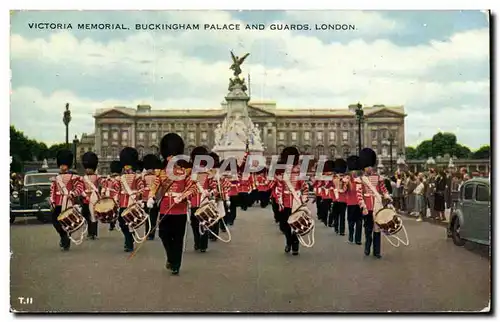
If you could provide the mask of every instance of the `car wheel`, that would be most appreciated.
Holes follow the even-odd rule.
[[[10,217],[10,224],[13,224],[14,223],[16,218],[15,217],[15,216],[11,214]]]
[[[460,246],[464,246],[465,244],[465,240],[460,237],[460,221],[456,218],[453,222],[451,234],[452,234],[452,239],[455,245]]]

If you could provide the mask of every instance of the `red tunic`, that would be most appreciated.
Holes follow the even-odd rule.
[[[253,181],[252,176],[248,176],[247,178],[243,178],[243,176],[241,175],[239,175],[239,183],[238,192],[241,193],[248,193],[252,191],[253,189]]]
[[[323,181],[323,184],[321,188],[322,190],[322,199],[328,200],[332,200],[333,198],[333,182],[331,181]]]
[[[369,211],[373,211],[374,205],[374,196],[372,191],[367,185],[362,182],[361,178],[356,178],[356,187],[357,197],[358,203],[361,209],[366,209]],[[383,196],[388,196],[388,192],[385,186],[383,178],[376,174],[374,175],[367,176],[369,181],[376,190]]]
[[[156,176],[154,172],[148,172],[143,176],[144,184],[144,189],[142,195],[142,199],[143,201],[147,201],[151,197],[150,194],[151,188],[155,180]]]
[[[103,180],[102,185],[102,190],[101,195],[104,196],[112,198],[117,202],[118,202],[118,193],[120,189],[121,184],[120,181],[120,176],[118,175],[113,177],[109,177]]]
[[[358,201],[356,189],[356,183],[354,177],[349,177],[349,184],[346,185],[346,191],[345,195],[346,197],[346,201],[347,205],[358,205]]]
[[[125,188],[124,183],[121,181],[125,180],[130,189],[130,192],[135,196],[135,200],[140,200],[140,194],[145,186],[144,181],[141,176],[134,173],[134,172],[130,172],[122,175],[118,178],[120,184],[119,189],[119,208],[127,208],[133,202],[130,199],[131,195],[129,193]]]
[[[53,179],[50,190],[50,202],[55,206],[62,206],[64,195],[63,191],[60,188],[58,182],[58,178],[62,178],[62,182],[66,189],[69,195],[68,198],[75,197],[82,195],[84,189],[84,185],[82,179],[78,175],[65,173],[66,174],[59,174],[55,177]]]
[[[187,200],[192,194],[196,192],[197,188],[193,183],[191,177],[191,169],[178,166],[174,166],[173,171],[175,176],[177,177],[175,181],[169,180],[166,169],[161,171],[155,180],[150,192],[151,195],[156,195],[158,190],[162,190],[163,194],[161,197],[160,210],[160,214],[165,215],[183,215],[188,213],[188,205]],[[180,203],[175,203],[175,198],[181,198]],[[159,187],[162,186],[169,189],[164,191]]]
[[[92,174],[94,175],[86,175],[82,177],[82,181],[84,184],[84,190],[85,194],[83,202],[85,204],[89,204],[90,202],[90,197],[92,193],[94,190],[91,186],[85,179],[85,177],[88,177],[90,181],[97,189],[96,193],[100,195],[101,188],[106,179],[96,174]]]
[[[291,188],[295,190],[297,195],[300,199],[304,199],[308,198],[308,186],[305,180],[299,180],[300,174],[300,166],[294,166],[288,175],[291,184]],[[282,203],[285,208],[289,208],[294,209],[293,205],[298,202],[302,203],[302,200],[300,201],[295,200],[293,194],[288,185],[283,178],[279,180],[277,193],[278,199]]]
[[[224,176],[219,176],[219,174],[215,174],[215,175],[211,177],[210,185],[215,197],[218,198],[225,200],[229,200],[229,191],[231,187],[231,184],[228,178]]]
[[[205,172],[206,173],[199,173],[195,174],[195,178],[193,182],[197,189],[191,195],[189,199],[192,208],[199,207],[203,201],[207,201],[202,199],[204,193],[207,195],[211,193],[213,188],[212,180],[209,178],[209,174]]]
[[[334,201],[344,203],[346,203],[346,191],[345,193],[346,181],[344,175],[337,175],[334,177],[338,180],[334,180],[333,184],[334,194]],[[335,190],[336,190],[338,197],[338,199],[335,194]]]
[[[261,173],[262,174],[258,174],[256,180],[257,190],[260,191],[265,191],[269,190],[269,180],[268,182],[267,177],[265,174]]]

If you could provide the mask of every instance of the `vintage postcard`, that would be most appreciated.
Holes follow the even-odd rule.
[[[11,12],[10,200],[11,312],[332,312],[489,312],[491,292],[490,238],[491,234],[490,13],[482,11],[15,11]]]

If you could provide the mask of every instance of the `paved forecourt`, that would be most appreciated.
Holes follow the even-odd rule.
[[[123,252],[123,238],[120,231],[110,232],[101,224],[99,241],[85,241],[81,246],[72,245],[71,252],[59,251],[57,235],[52,226],[20,220],[11,226],[11,305],[13,310],[36,312],[53,311],[62,312],[159,311],[324,312],[425,311],[480,310],[489,305],[490,269],[489,259],[465,248],[458,247],[446,238],[445,228],[428,223],[417,223],[414,219],[404,218],[411,243],[408,247],[394,248],[384,240],[382,247],[382,259],[364,256],[362,246],[348,244],[345,236],[338,236],[330,229],[317,222],[315,247],[309,249],[301,247],[300,256],[294,257],[284,253],[284,238],[273,221],[270,207],[264,210],[257,206],[245,211],[239,210],[237,220],[231,230],[233,239],[230,243],[210,242],[208,253],[194,253],[190,226],[180,276],[173,276],[164,268],[165,258],[160,240],[147,241],[133,260],[127,260],[128,254]],[[18,297],[29,298],[21,303]]]

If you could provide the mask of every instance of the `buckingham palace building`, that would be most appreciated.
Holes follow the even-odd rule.
[[[184,138],[187,154],[196,146],[205,146],[210,151],[214,144],[214,129],[225,119],[226,107],[223,102],[219,108],[182,110],[176,109],[156,109],[148,105],[139,105],[135,108],[123,107],[119,106],[97,110],[94,115],[95,123],[95,133],[83,135],[78,146],[77,157],[88,150],[95,151],[99,156],[102,171],[113,160],[118,159],[120,150],[126,146],[135,147],[141,156],[150,153],[158,153],[160,139],[165,133],[174,132]],[[286,109],[277,107],[275,102],[249,102],[248,104],[248,113],[254,124],[258,124],[266,156],[280,153],[285,146],[296,146],[303,154],[324,155],[331,157],[345,157],[358,152],[358,120],[349,107],[332,109]],[[394,158],[403,153],[405,145],[405,114],[403,106],[393,106],[375,105],[370,107],[363,107],[364,114],[361,126],[363,147],[371,147],[384,159],[389,159],[391,149]]]

